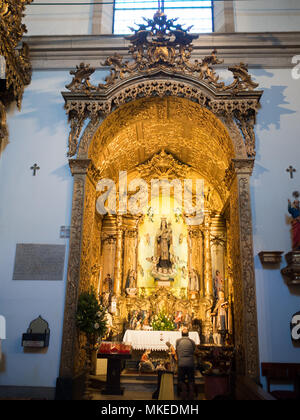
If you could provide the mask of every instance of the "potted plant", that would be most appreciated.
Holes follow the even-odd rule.
[[[107,328],[106,309],[100,304],[95,290],[91,287],[88,291],[82,292],[79,297],[76,315],[76,325],[79,331],[85,335],[86,339],[86,344],[84,348],[86,352],[86,370],[87,372],[85,397],[89,399],[88,389],[89,383],[89,376],[91,372],[93,355],[97,351],[101,338],[106,334]]]

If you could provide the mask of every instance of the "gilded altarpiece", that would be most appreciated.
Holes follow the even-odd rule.
[[[71,127],[69,142],[70,165],[74,178],[74,189],[68,277],[60,374],[62,378],[71,378],[80,368],[79,357],[73,346],[76,333],[74,320],[78,293],[93,284],[101,294],[105,277],[109,273],[113,280],[113,294],[117,302],[117,309],[114,315],[114,334],[121,334],[126,326],[129,312],[136,308],[158,311],[164,308],[170,312],[179,307],[201,321],[203,338],[208,339],[212,329],[211,314],[215,300],[214,279],[217,269],[223,278],[226,298],[229,303],[228,316],[228,331],[236,347],[238,373],[257,378],[259,371],[256,302],[253,256],[251,210],[249,183],[255,157],[254,125],[261,95],[243,63],[229,69],[233,75],[233,82],[227,85],[219,80],[213,65],[222,63],[214,52],[199,62],[191,62],[192,35],[167,21],[163,13],[154,15],[154,27],[162,29],[145,39],[145,28],[140,27],[129,38],[132,61],[125,61],[117,53],[104,64],[112,68],[105,84],[93,85],[89,78],[96,70],[82,63],[71,73],[74,77],[63,94]],[[96,213],[96,184],[102,177],[117,181],[119,171],[126,171],[133,177],[142,176],[147,183],[152,177],[171,180],[188,176],[204,179],[204,218],[196,227],[187,226],[180,220],[182,213],[165,214],[161,212],[157,220],[151,221],[151,212],[148,208],[142,217],[129,217],[119,214],[100,218]],[[172,263],[169,285],[161,284],[159,276],[150,274],[160,272],[152,258],[156,256],[154,243],[159,224],[167,229],[174,229]],[[188,282],[197,274],[198,288],[191,293]],[[136,281],[133,288],[128,286],[128,280]],[[132,294],[125,289],[137,289]],[[171,44],[170,37],[173,33],[175,39]],[[162,54],[162,46],[167,54]]]

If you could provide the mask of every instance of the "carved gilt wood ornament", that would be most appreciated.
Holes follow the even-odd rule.
[[[236,123],[243,134],[248,157],[255,158],[255,141],[254,128],[256,113],[259,108],[259,102],[262,92],[253,91],[259,85],[254,83],[248,72],[247,65],[241,63],[228,69],[233,75],[233,82],[227,86],[220,81],[214,67],[224,62],[217,58],[217,51],[199,61],[191,61],[191,55],[193,48],[192,41],[199,35],[191,34],[173,19],[169,19],[161,12],[157,12],[152,19],[145,19],[146,24],[141,24],[134,34],[125,38],[130,41],[129,52],[132,56],[133,61],[124,61],[123,57],[118,54],[108,58],[103,65],[111,68],[110,75],[106,77],[106,84],[93,85],[89,80],[95,69],[82,63],[70,74],[74,76],[70,84],[66,86],[70,93],[62,92],[66,102],[65,108],[69,117],[71,128],[69,139],[69,157],[75,156],[77,152],[79,139],[85,120],[96,121],[106,116],[122,104],[144,97],[154,97],[177,96],[187,98],[205,107],[218,116],[230,116]]]
[[[245,64],[241,63],[228,69],[233,74],[233,82],[227,85],[217,76],[216,67],[222,63],[215,52],[199,61],[192,59],[193,41],[198,35],[191,34],[173,19],[169,19],[161,12],[157,12],[152,19],[147,19],[127,38],[132,59],[126,62],[118,53],[107,59],[103,66],[111,69],[104,84],[93,84],[91,77],[96,70],[83,62],[72,72],[73,80],[66,86],[68,91],[62,93],[70,123],[69,148],[70,166],[74,179],[73,202],[69,261],[60,376],[68,378],[77,373],[81,363],[75,348],[78,348],[75,323],[75,316],[78,293],[87,287],[91,280],[93,267],[99,267],[100,252],[112,252],[105,238],[112,238],[116,258],[114,267],[117,279],[114,292],[117,297],[125,281],[122,258],[130,253],[125,217],[119,216],[101,220],[95,213],[96,185],[99,178],[106,177],[116,180],[118,172],[124,170],[148,179],[154,172],[159,177],[180,179],[194,173],[202,175],[209,186],[205,192],[207,214],[201,230],[189,230],[189,242],[203,245],[204,255],[210,255],[211,241],[216,247],[224,243],[228,266],[226,272],[230,297],[234,310],[234,327],[239,373],[258,378],[259,370],[256,300],[253,256],[250,182],[255,156],[255,138],[254,127],[262,91],[255,90],[258,86],[252,79]],[[205,259],[201,295],[207,302],[207,308],[211,307],[212,285],[212,261],[210,257]],[[227,245],[223,236],[210,235],[217,228],[212,225],[212,211],[215,207],[226,222]],[[114,329],[122,328],[122,319],[116,314]],[[190,256],[195,263],[201,253],[201,247]],[[121,313],[126,304],[123,294],[118,301]],[[140,270],[141,266],[129,267],[126,261],[126,269]],[[132,243],[139,240],[134,233]]]
[[[8,143],[8,134],[6,124],[6,108],[14,101],[20,109],[23,94],[25,86],[30,85],[32,72],[29,58],[29,51],[27,45],[23,44],[21,49],[17,51],[17,47],[22,38],[23,34],[26,33],[26,28],[22,21],[23,15],[26,5],[30,4],[33,0],[2,0],[0,3],[0,56],[5,58],[5,87],[0,94],[0,153],[2,144]]]

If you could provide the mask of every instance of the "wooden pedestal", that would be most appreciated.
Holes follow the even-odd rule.
[[[131,354],[99,354],[98,352],[97,358],[108,359],[107,374],[106,386],[102,393],[104,395],[123,395],[124,391],[120,384],[121,368],[121,362],[127,359],[131,359]]]

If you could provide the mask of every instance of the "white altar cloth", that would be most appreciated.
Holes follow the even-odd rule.
[[[177,339],[182,337],[181,331],[147,331],[127,330],[124,335],[123,342],[130,344],[134,350],[141,350],[164,351],[168,349],[165,343],[169,341],[175,348]],[[196,345],[200,345],[200,340],[198,332],[189,332],[189,337],[194,341]]]

